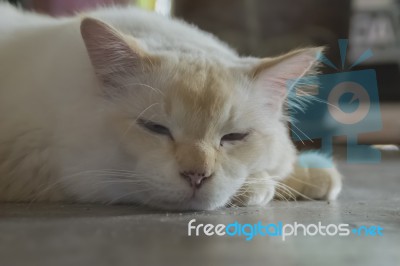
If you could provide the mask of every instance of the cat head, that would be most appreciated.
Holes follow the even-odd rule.
[[[213,209],[227,204],[252,174],[263,172],[268,173],[270,178],[281,178],[290,173],[295,159],[295,150],[290,140],[284,116],[284,110],[287,94],[286,81],[301,77],[313,70],[319,48],[301,49],[276,58],[257,59],[253,58],[238,58],[231,62],[200,52],[148,52],[145,46],[133,37],[126,35],[98,20],[86,18],[81,23],[81,32],[94,70],[99,80],[99,96],[110,108],[105,122],[113,130],[121,145],[120,149],[129,163],[123,167],[137,173],[132,179],[132,193],[119,200],[123,202],[137,202],[166,209]]]

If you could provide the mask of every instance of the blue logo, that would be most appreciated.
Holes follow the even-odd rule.
[[[227,224],[204,224],[202,223],[196,224],[196,219],[193,219],[188,222],[188,236],[198,236],[202,235],[209,236],[216,236],[243,237],[247,241],[253,240],[255,236],[270,237],[276,237],[281,238],[284,242],[288,237],[297,236],[308,236],[312,237],[317,235],[329,237],[340,236],[347,237],[352,235],[355,236],[384,236],[383,232],[384,228],[379,225],[363,226],[351,228],[349,224],[344,223],[338,224],[324,224],[320,221],[314,224],[304,224],[296,222],[284,224],[281,220],[276,223],[263,223],[261,220],[254,224],[248,223],[242,224],[237,221]]]
[[[380,131],[382,127],[376,73],[373,69],[353,71],[350,69],[372,56],[372,50],[365,51],[356,62],[346,69],[345,62],[348,40],[339,40],[339,45],[342,65],[340,69],[321,53],[317,55],[319,60],[326,65],[338,71],[338,73],[304,77],[290,81],[286,84],[289,89],[289,98],[294,99],[294,103],[301,101],[312,102],[311,106],[303,111],[293,111],[291,115],[292,138],[296,141],[301,141],[313,139],[321,139],[321,145],[320,152],[329,156],[332,155],[333,136],[345,136],[347,140],[347,163],[372,163],[379,162],[381,158],[380,152],[366,145],[358,144],[358,134]],[[332,167],[332,160],[326,160],[314,167],[319,168]],[[302,87],[314,87],[310,92],[301,92]]]

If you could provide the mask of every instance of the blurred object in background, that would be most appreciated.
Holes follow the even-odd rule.
[[[371,68],[375,69],[377,76],[382,117],[383,130],[380,132],[364,134],[360,135],[360,140],[365,143],[400,143],[400,56],[400,0],[354,0],[352,7],[352,17],[350,27],[350,34],[349,39],[350,43],[349,60],[352,64],[366,49],[372,49],[374,56],[355,69],[366,69]]]
[[[400,1],[392,0],[355,0],[352,7],[353,13],[350,28],[350,38],[351,49],[349,52],[350,60],[352,61],[356,60],[359,55],[367,49],[372,49],[375,56],[369,60],[369,63],[393,63],[400,64]]]
[[[79,11],[83,11],[92,9],[98,6],[103,6],[115,4],[124,5],[122,4],[127,4],[130,0],[84,0],[86,1],[78,0],[67,0],[69,1],[61,0],[21,0],[22,4],[25,8],[34,10],[38,12],[43,13],[49,14],[55,16],[60,16],[71,15]]]
[[[278,1],[272,0],[221,0],[217,1],[211,0],[196,1],[186,0],[175,0],[175,15],[195,24],[205,30],[213,33],[234,47],[243,55],[264,56],[273,56],[299,47],[310,46],[320,46],[325,45],[329,46],[329,56],[334,60],[339,59],[337,45],[337,39],[346,39],[348,35],[350,12],[350,1],[346,0],[333,1],[329,0],[282,0]]]
[[[350,27],[350,34],[349,39],[350,43],[349,58],[349,62],[354,62],[366,49],[372,49],[374,56],[362,64],[358,69],[373,68],[377,71],[379,94],[381,100],[387,102],[400,101],[400,6],[400,0],[354,0],[352,8],[352,17]]]
[[[155,12],[164,15],[169,16],[171,15],[173,0],[138,0],[134,1],[130,1],[133,2],[138,6],[145,9],[155,11]]]
[[[123,5],[132,4],[145,9],[153,11],[165,15],[170,15],[172,6],[172,0],[10,0],[10,2],[17,5],[22,5],[24,8],[37,11],[37,12],[49,14],[53,16],[60,16],[71,15],[77,12],[89,10],[93,9],[100,6]]]

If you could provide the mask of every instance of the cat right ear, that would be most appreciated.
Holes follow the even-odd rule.
[[[262,93],[265,97],[267,106],[273,111],[280,111],[284,105],[290,89],[293,89],[302,82],[299,80],[306,75],[316,75],[319,63],[318,58],[323,51],[323,47],[317,47],[315,48],[307,48],[294,51],[278,57],[261,59],[256,65],[257,66],[251,68],[250,75],[255,85],[257,91]],[[306,85],[311,87],[316,85],[316,83]]]
[[[112,87],[122,90],[127,77],[131,77],[139,74],[149,66],[155,63],[156,59],[147,54],[144,50],[140,48],[136,41],[131,37],[127,37],[112,27],[96,19],[90,18],[84,18],[81,23],[81,33],[92,64],[96,74],[106,87]]]

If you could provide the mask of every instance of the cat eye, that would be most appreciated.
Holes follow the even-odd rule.
[[[240,141],[244,139],[249,133],[248,132],[246,133],[232,133],[224,135],[221,139],[221,143],[225,141]]]
[[[138,122],[139,125],[152,132],[160,135],[164,135],[168,136],[172,138],[172,136],[168,128],[162,125],[147,120],[139,119]]]

